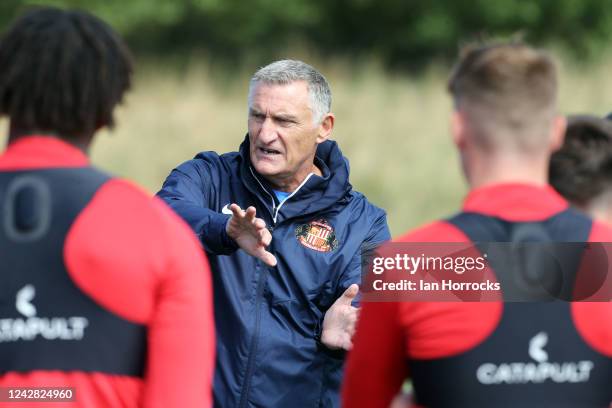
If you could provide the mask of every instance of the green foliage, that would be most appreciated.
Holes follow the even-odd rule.
[[[521,31],[531,43],[563,45],[581,59],[598,55],[612,37],[612,8],[606,0],[400,0],[104,0],[40,0],[34,3],[86,9],[103,18],[119,30],[137,52],[168,55],[202,50],[218,58],[234,62],[247,56],[272,57],[296,44],[315,50],[323,56],[334,55],[353,57],[377,56],[390,66],[422,66],[433,59],[450,60],[456,55],[457,45],[463,40],[472,39],[479,35],[508,36]],[[28,0],[1,0],[0,5],[0,25],[5,26],[9,20],[33,2]]]

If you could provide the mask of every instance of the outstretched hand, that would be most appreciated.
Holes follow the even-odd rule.
[[[229,208],[232,212],[232,216],[228,221],[226,225],[226,232],[238,245],[242,249],[249,254],[261,260],[269,266],[275,266],[277,263],[276,257],[265,249],[270,244],[272,237],[270,231],[266,228],[266,224],[263,219],[255,217],[256,213],[256,209],[252,206],[247,208],[245,212],[238,205],[234,203]]]
[[[345,291],[334,303],[325,314],[321,336],[321,342],[330,349],[339,349],[350,350],[352,347],[352,338],[354,334],[359,313],[359,309],[352,306],[351,303],[358,294],[359,288],[358,284],[351,284]]]

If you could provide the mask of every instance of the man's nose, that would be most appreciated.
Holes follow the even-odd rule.
[[[261,143],[268,144],[272,143],[277,137],[277,131],[276,126],[271,118],[267,117],[263,122],[260,129],[259,135],[259,139]]]

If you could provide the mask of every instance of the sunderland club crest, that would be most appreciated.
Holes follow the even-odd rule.
[[[303,246],[321,252],[329,252],[335,250],[338,244],[333,227],[324,219],[318,219],[305,224],[299,225],[296,229],[296,238]]]

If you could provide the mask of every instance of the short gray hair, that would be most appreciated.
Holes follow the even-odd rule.
[[[310,97],[310,107],[313,114],[313,119],[315,124],[319,124],[322,120],[325,114],[330,113],[332,97],[330,88],[328,83],[324,76],[312,66],[301,61],[288,59],[276,61],[259,69],[253,76],[250,81],[249,92],[249,104],[250,106],[252,93],[255,85],[259,83],[281,85],[286,85],[298,81],[304,81],[307,83]]]

